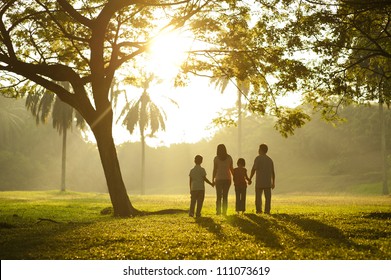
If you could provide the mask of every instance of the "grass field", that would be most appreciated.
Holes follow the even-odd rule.
[[[189,196],[132,196],[131,200],[135,207],[146,212],[144,216],[125,219],[115,218],[110,215],[102,215],[100,211],[111,206],[108,195],[104,194],[80,193],[48,191],[49,192],[0,192],[0,259],[7,259],[199,259],[265,259],[290,260],[345,259],[362,260],[376,259],[391,260],[391,196],[364,196],[292,195],[274,195],[272,203],[272,215],[258,215],[254,213],[253,196],[248,197],[246,215],[237,215],[234,211],[234,197],[229,198],[229,212],[227,217],[214,215],[214,196],[206,197],[202,218],[197,219],[188,217],[187,211],[189,202]]]

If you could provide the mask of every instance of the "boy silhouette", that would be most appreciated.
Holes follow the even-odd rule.
[[[213,183],[209,181],[206,177],[206,173],[205,169],[201,166],[202,160],[203,162],[203,157],[199,155],[196,155],[194,160],[195,164],[194,168],[190,170],[189,179],[190,177],[190,191],[191,197],[189,215],[191,217],[195,216],[194,215],[195,206],[197,205],[196,213],[196,217],[201,217],[201,212],[205,195],[205,181],[213,187]]]

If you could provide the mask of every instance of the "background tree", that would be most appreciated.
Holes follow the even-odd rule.
[[[126,103],[119,118],[124,117],[122,123],[132,135],[137,125],[140,133],[141,143],[141,194],[145,195],[145,155],[146,137],[153,137],[155,133],[160,130],[165,131],[165,123],[167,116],[163,108],[152,99],[148,90],[152,82],[159,82],[159,79],[153,74],[146,74],[144,73],[139,85],[144,90],[140,96],[140,97],[129,101],[126,97]],[[175,101],[169,98],[168,99],[171,103],[177,105]],[[149,131],[148,135],[145,134]]]
[[[22,117],[20,115],[23,109],[19,104],[8,98],[0,97],[0,109],[1,107],[0,114],[0,147],[4,149],[4,148],[8,147],[11,142],[11,139],[17,137],[21,130],[21,126],[24,122]]]
[[[299,89],[307,80],[309,72],[302,62],[295,59],[289,55],[288,41],[284,40],[276,41],[277,35],[273,31],[283,23],[285,16],[273,11],[279,7],[274,5],[277,1],[259,1],[250,4],[246,1],[241,1],[240,6],[236,9],[229,12],[217,21],[203,20],[204,28],[208,29],[210,33],[218,33],[219,35],[214,37],[200,38],[215,47],[206,52],[194,51],[194,56],[207,56],[208,60],[200,58],[192,64],[186,64],[184,71],[190,73],[210,77],[216,79],[222,79],[245,82],[248,102],[247,110],[251,113],[262,116],[269,115],[276,117],[275,128],[285,137],[292,135],[295,129],[304,125],[310,118],[307,112],[299,108],[292,109],[280,105],[277,101],[278,97],[289,96]],[[224,116],[215,122],[219,124],[231,124],[237,122],[237,117],[231,118]],[[211,38],[218,38],[212,42]]]
[[[76,121],[76,126],[83,129],[85,124],[84,120],[79,113],[67,104],[63,102],[56,96],[49,92],[46,91],[42,93],[38,92],[28,95],[26,99],[26,106],[36,118],[36,123],[42,122],[45,123],[51,114],[53,128],[56,128],[59,134],[62,135],[62,151],[61,174],[61,191],[66,191],[66,165],[67,131],[72,128],[74,121]],[[70,91],[69,85],[65,84],[63,87]]]
[[[382,113],[383,104],[390,105],[391,93],[388,86],[391,72],[390,64],[391,52],[391,29],[390,25],[391,19],[391,1],[377,1],[343,0],[321,1],[280,1],[286,10],[294,8],[295,16],[290,17],[290,22],[278,30],[279,36],[290,39],[293,51],[299,54],[310,49],[316,59],[310,59],[306,65],[311,74],[308,79],[312,82],[307,85],[306,100],[313,105],[315,109],[321,110],[325,119],[332,120],[338,116],[338,110],[342,107],[352,103],[360,103],[379,102],[379,112]],[[385,148],[386,144],[382,144],[382,156],[384,175],[383,193],[388,195],[387,176],[387,152]],[[384,128],[384,123],[380,126]]]

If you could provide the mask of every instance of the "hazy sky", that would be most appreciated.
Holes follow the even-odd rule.
[[[166,131],[156,133],[156,137],[146,139],[148,146],[166,146],[177,143],[192,143],[197,142],[212,135],[216,129],[212,125],[212,120],[217,117],[219,112],[224,108],[231,108],[235,106],[237,95],[234,88],[230,88],[223,94],[216,90],[213,85],[209,85],[209,81],[205,78],[196,78],[185,88],[179,88],[175,89],[171,87],[162,85],[149,90],[151,97],[156,103],[160,104],[167,115],[166,126]],[[117,125],[114,132],[117,144],[126,141],[130,141],[135,142],[140,141],[139,131],[135,131],[131,138],[128,131],[119,125]],[[168,99],[168,97],[176,101],[178,106],[171,103]]]

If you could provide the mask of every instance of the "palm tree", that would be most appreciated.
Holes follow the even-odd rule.
[[[143,89],[141,96],[130,101],[128,101],[126,97],[126,103],[118,119],[119,120],[124,116],[122,123],[132,135],[137,125],[139,129],[141,141],[141,155],[142,159],[141,166],[141,194],[145,195],[145,141],[146,137],[152,137],[157,131],[165,131],[165,122],[167,119],[167,115],[161,107],[153,101],[148,91],[150,85],[154,80],[159,82],[153,74],[148,75],[144,74],[139,86]],[[169,98],[168,98],[171,103],[178,105],[175,101]],[[148,128],[151,132],[147,135],[146,135]]]
[[[20,103],[10,98],[0,97],[0,147],[7,147],[11,142],[13,137],[17,137],[17,135],[22,131],[21,125],[23,124],[23,120],[20,116],[23,108]]]
[[[56,128],[60,135],[62,135],[62,157],[61,180],[61,191],[66,191],[66,160],[67,138],[67,130],[72,128],[72,124],[76,119],[76,126],[82,129],[84,128],[85,121],[80,114],[67,104],[63,102],[55,95],[46,91],[42,93],[29,94],[26,99],[26,106],[36,118],[37,124],[46,122],[51,112],[53,128]],[[68,90],[70,90],[69,84],[64,82],[63,86]]]

